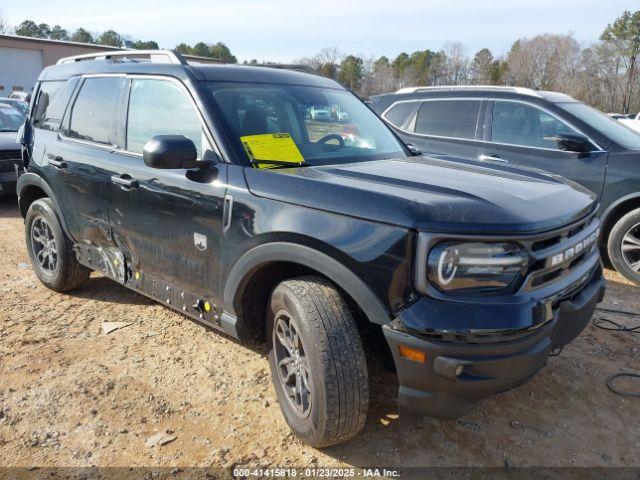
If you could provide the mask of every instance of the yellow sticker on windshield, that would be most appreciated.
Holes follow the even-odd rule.
[[[290,164],[293,166],[302,164],[304,159],[292,138],[288,133],[278,133],[274,134],[268,134],[252,135],[239,137],[250,159],[256,168],[271,168],[285,164]]]

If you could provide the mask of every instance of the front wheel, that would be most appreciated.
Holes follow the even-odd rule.
[[[609,257],[615,269],[627,279],[639,285],[640,285],[640,208],[630,212],[624,216],[616,223],[611,231],[608,241],[608,251]]]
[[[359,433],[364,425],[369,402],[368,376],[365,358],[360,336],[346,302],[334,286],[319,277],[302,277],[281,282],[273,291],[267,313],[267,331],[270,350],[269,357],[272,379],[280,406],[287,423],[294,433],[306,443],[314,447],[324,447],[345,441]]]

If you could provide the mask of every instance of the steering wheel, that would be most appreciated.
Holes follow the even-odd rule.
[[[337,134],[328,134],[323,137],[316,142],[319,144],[324,144],[331,140],[337,140],[339,144],[340,148],[345,146],[344,138],[341,136]]]

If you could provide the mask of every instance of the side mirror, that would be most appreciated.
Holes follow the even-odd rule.
[[[210,164],[210,161],[197,161],[197,150],[193,141],[182,135],[158,135],[153,137],[144,145],[143,154],[144,163],[151,168],[164,169],[188,169],[199,168]]]
[[[410,152],[412,156],[418,156],[422,155],[422,152],[414,145],[410,143],[405,143],[406,146]]]
[[[560,150],[572,152],[583,153],[587,153],[593,150],[593,146],[586,137],[576,134],[559,134],[555,137],[557,148]]]
[[[26,118],[23,124],[18,131],[16,141],[22,145],[27,148],[31,148],[33,144],[33,128],[29,118]]]

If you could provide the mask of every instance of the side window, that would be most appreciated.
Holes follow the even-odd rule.
[[[186,91],[180,86],[171,81],[152,79],[133,79],[130,94],[127,127],[127,150],[136,153],[142,153],[144,145],[148,140],[157,135],[183,135],[192,140],[198,150],[198,158],[202,158],[202,152],[208,148],[208,143],[202,129],[201,121]]]
[[[112,135],[114,123],[117,119],[118,101],[121,89],[125,81],[123,77],[98,77],[96,78],[86,78],[72,108],[68,137],[105,144],[115,144]]]
[[[412,119],[416,110],[420,104],[419,102],[401,102],[394,105],[388,110],[385,112],[384,117],[388,122],[400,129],[408,130]]]
[[[66,81],[41,82],[36,105],[34,106],[32,123],[35,127],[50,130],[59,130],[63,115],[70,98],[78,82],[78,78],[72,78]]]
[[[476,129],[481,102],[476,100],[438,100],[423,102],[418,113],[415,129],[415,133],[463,139],[475,139]]]
[[[522,146],[542,148],[557,149],[555,137],[560,134],[578,134],[576,131],[561,121],[541,110],[530,105],[516,102],[496,101],[493,108],[492,131],[492,142],[503,143]]]

